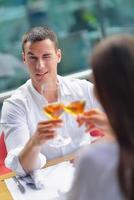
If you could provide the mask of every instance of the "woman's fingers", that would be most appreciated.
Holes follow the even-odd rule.
[[[110,128],[109,122],[107,117],[105,113],[102,111],[98,109],[92,109],[88,111],[83,113],[83,115],[78,116],[77,121],[80,127],[83,124],[85,124],[86,130],[84,131],[89,132],[91,132],[89,133],[93,136],[103,136],[105,132],[109,132]]]
[[[93,114],[93,115],[98,113],[102,113],[104,112],[97,108],[93,108],[95,109],[91,109],[88,111],[84,112],[84,115],[88,115],[88,116]]]
[[[79,126],[83,125],[85,122],[85,121],[84,117],[79,115],[76,120],[77,121]]]
[[[94,120],[91,120],[93,119],[88,117],[90,116],[86,116],[82,115],[77,117],[77,121],[79,125],[80,126],[84,124],[87,125],[93,124]]]
[[[85,132],[89,132],[96,127],[95,126],[95,125],[91,123],[89,123],[85,124],[86,127]]]

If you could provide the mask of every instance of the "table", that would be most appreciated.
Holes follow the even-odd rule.
[[[14,172],[10,172],[10,173],[0,176],[0,200],[13,200],[13,199],[9,191],[8,190],[6,185],[4,181],[5,179],[15,176],[15,173]],[[65,161],[70,161],[74,159],[76,155],[76,153],[71,153],[73,154],[69,154],[55,159],[49,160],[47,162],[45,166],[43,167],[47,167],[52,166]]]

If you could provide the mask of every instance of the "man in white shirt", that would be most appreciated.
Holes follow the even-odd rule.
[[[82,131],[78,126],[75,118],[65,113],[64,113],[62,118],[64,123],[62,125],[62,120],[49,121],[43,112],[43,107],[48,103],[55,102],[59,100],[63,103],[68,103],[74,101],[83,99],[86,100],[86,109],[94,108],[99,106],[93,94],[93,85],[87,81],[63,77],[57,75],[57,65],[61,59],[61,51],[58,47],[57,37],[53,31],[45,27],[35,27],[24,35],[22,44],[23,52],[22,54],[24,63],[28,67],[30,78],[27,82],[16,90],[12,96],[4,101],[2,112],[1,122],[5,124],[4,126],[5,140],[8,153],[5,162],[7,166],[20,175],[24,175],[36,169],[38,169],[44,166],[47,159],[52,159],[72,152],[80,148],[84,135]],[[60,131],[63,137],[70,137],[71,141],[69,144],[58,148],[51,145],[50,139],[54,139],[56,135],[56,129],[60,126]],[[41,86],[46,82],[51,82],[53,90],[46,93],[42,97],[41,92]],[[59,88],[56,87],[58,82]]]

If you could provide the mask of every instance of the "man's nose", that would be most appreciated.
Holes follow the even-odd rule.
[[[36,66],[36,69],[41,69],[45,67],[45,64],[42,59],[39,59]]]

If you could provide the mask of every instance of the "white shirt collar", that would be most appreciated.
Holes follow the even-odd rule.
[[[32,83],[31,78],[29,81],[29,87],[32,92],[32,95],[34,95],[34,98],[37,98],[37,101],[42,102],[43,104],[48,101],[35,89]]]
[[[65,82],[62,78],[62,76],[58,75],[57,74],[57,78],[60,86],[60,91],[59,95],[64,96],[72,95],[71,94],[71,92],[65,83]],[[47,104],[47,100],[43,97],[42,96],[34,87],[30,78],[29,83],[29,87],[32,92],[32,93],[34,96],[36,98],[43,103],[46,102]],[[64,78],[65,80],[65,77]]]
[[[59,75],[57,75],[57,78],[59,82],[60,86],[60,90],[61,96],[65,96],[68,95],[66,96],[71,95],[71,91],[70,90],[65,83],[65,76],[63,81],[63,77]]]

